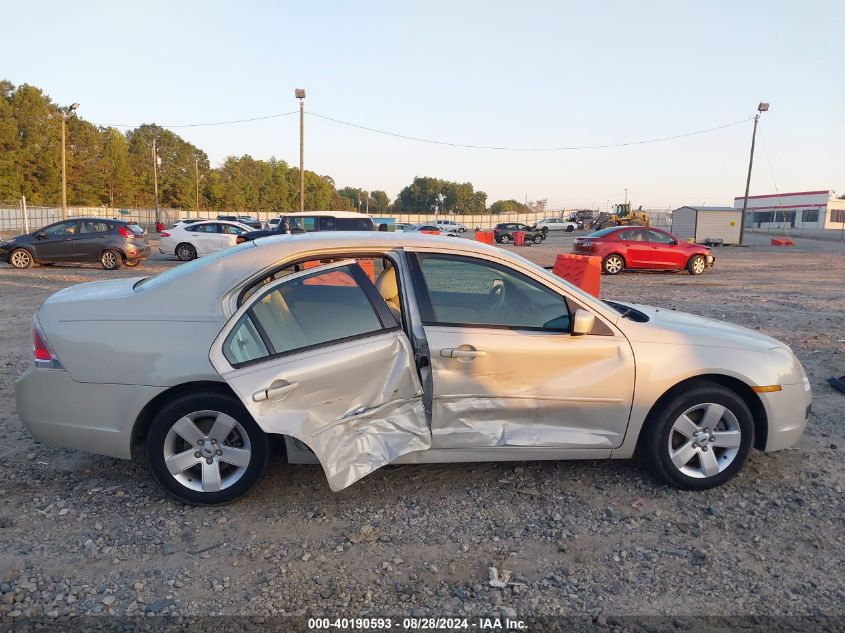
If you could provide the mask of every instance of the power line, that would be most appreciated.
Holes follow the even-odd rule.
[[[671,136],[626,142],[596,145],[545,147],[519,147],[474,145],[444,141],[412,136],[391,132],[333,118],[328,116],[306,111],[308,115],[358,129],[402,139],[459,148],[506,151],[564,151],[614,148],[669,141],[716,131],[745,123],[754,117],[748,117],[741,120],[705,129]]]
[[[536,147],[526,147],[475,145],[420,137],[383,130],[339,119],[314,112],[306,111],[307,115],[335,123],[369,132],[406,140],[458,148],[501,151],[529,151],[543,152],[617,148],[662,142],[670,141],[713,132],[743,124],[751,120],[753,116],[736,121],[704,129],[669,136],[624,142],[592,145]],[[297,114],[298,110],[282,113],[234,120],[167,125],[163,124],[152,124],[158,127],[170,129],[217,126],[247,123],[285,117]],[[103,127],[126,128],[135,128],[139,125],[117,124],[102,124],[96,124]]]
[[[290,111],[292,112],[281,113],[243,119],[224,121],[169,125],[152,123],[153,126],[164,128],[180,128],[203,127],[246,123],[284,117],[296,114],[299,111]],[[103,127],[126,128],[136,128],[141,126],[139,125],[115,124],[97,123],[96,125]]]

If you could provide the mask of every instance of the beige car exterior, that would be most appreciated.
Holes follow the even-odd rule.
[[[768,452],[793,446],[805,428],[811,401],[810,385],[799,362],[784,343],[734,325],[658,308],[605,303],[513,253],[473,241],[408,234],[356,232],[263,238],[173,269],[158,276],[81,284],[56,293],[37,312],[33,321],[55,361],[30,368],[17,382],[17,405],[21,419],[36,439],[51,444],[127,459],[152,432],[161,411],[192,392],[233,393],[262,433],[285,435],[289,462],[320,462],[332,490],[340,490],[386,464],[479,461],[631,457],[668,406],[701,392],[703,400],[671,419],[665,464],[675,463],[687,482],[716,476],[749,445]],[[348,275],[371,300],[376,325],[370,331],[240,363],[232,361],[233,340],[244,350],[254,343],[239,340],[244,324],[275,297],[307,287],[309,279],[332,274]],[[435,291],[437,266],[448,272],[464,266],[493,274],[490,293],[476,304],[432,306],[449,292]],[[215,503],[227,480],[221,478],[216,455],[193,449],[166,457],[202,466],[202,481],[189,501]],[[537,312],[564,313],[557,327],[521,327],[515,297],[537,297],[524,318],[536,320]],[[391,268],[372,287],[350,258],[385,258]],[[247,441],[229,450],[227,472],[248,469]],[[327,264],[273,278],[273,273],[301,260],[332,260]],[[468,322],[488,305],[507,317],[508,324]],[[322,311],[308,313],[325,320],[327,331],[342,327]],[[662,439],[651,443],[653,456],[667,443]],[[198,447],[210,441],[208,433],[195,438]],[[237,429],[255,439],[246,422]]]

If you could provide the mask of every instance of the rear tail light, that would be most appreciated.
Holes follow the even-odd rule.
[[[160,234],[161,237],[170,237],[170,233],[165,231],[162,231]]]
[[[36,319],[33,317],[33,344],[34,362],[36,367],[44,368],[61,369],[63,368],[48,342]]]
[[[135,233],[130,229],[125,226],[118,227],[118,231],[121,236],[125,238],[135,238]]]

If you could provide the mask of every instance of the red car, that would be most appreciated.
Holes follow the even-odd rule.
[[[635,226],[622,226],[603,229],[583,237],[575,238],[573,252],[581,255],[600,256],[602,260],[602,271],[606,274],[615,275],[625,269],[668,270],[686,270],[693,275],[702,274],[707,267],[712,267],[714,259],[710,248],[681,241],[670,233],[656,228]]]

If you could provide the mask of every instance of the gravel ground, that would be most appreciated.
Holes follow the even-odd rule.
[[[400,466],[385,468],[340,493],[331,493],[319,467],[273,464],[264,483],[241,503],[218,509],[185,507],[161,496],[140,464],[38,445],[21,426],[15,411],[13,382],[30,361],[30,315],[48,295],[70,284],[139,272],[108,273],[95,267],[54,267],[17,271],[0,266],[0,612],[0,616],[61,617],[74,614],[430,615],[497,614],[508,616],[585,615],[602,623],[620,614],[845,615],[843,417],[845,398],[825,383],[827,377],[845,374],[845,282],[845,250],[841,244],[804,240],[788,250],[766,246],[763,238],[752,238],[752,248],[716,248],[716,268],[702,276],[656,273],[603,278],[603,296],[675,308],[744,325],[789,342],[807,369],[816,396],[809,428],[795,449],[767,455],[755,451],[741,475],[721,488],[701,493],[681,492],[658,483],[637,465],[624,461]],[[543,245],[518,250],[544,266],[570,247],[572,237],[552,237]],[[509,571],[511,584],[502,590],[489,586],[489,567]],[[143,275],[175,265],[157,256],[140,269]]]

